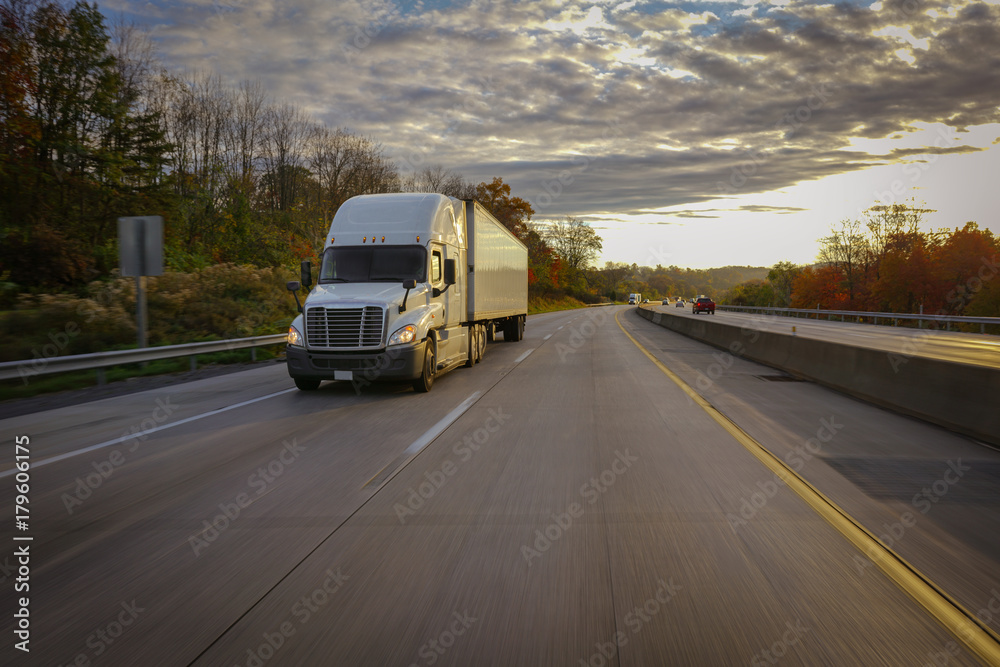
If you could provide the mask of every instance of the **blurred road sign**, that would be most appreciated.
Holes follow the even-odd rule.
[[[118,217],[119,251],[121,276],[154,276],[163,274],[163,229],[161,216]]]

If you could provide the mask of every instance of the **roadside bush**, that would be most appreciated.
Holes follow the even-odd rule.
[[[191,273],[170,272],[147,279],[148,337],[150,345],[177,344],[202,340],[246,337],[261,334],[283,333],[296,313],[293,297],[284,289],[293,272],[279,268],[265,268],[220,264]],[[136,343],[135,302],[135,278],[118,278],[107,281],[97,281],[88,286],[86,298],[69,295],[21,295],[14,309],[0,314],[0,361],[31,359],[40,356],[80,354],[134,347]]]

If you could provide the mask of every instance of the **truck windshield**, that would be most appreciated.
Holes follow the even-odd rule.
[[[425,248],[418,246],[346,246],[327,248],[323,255],[319,283],[348,282],[401,282],[411,278],[419,282],[425,282],[427,253]]]

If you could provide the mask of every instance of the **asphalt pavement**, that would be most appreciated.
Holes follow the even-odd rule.
[[[830,523],[780,480],[726,428],[647,356],[647,352],[747,435],[758,441],[992,632],[1000,630],[1000,453],[966,438],[745,361],[651,324],[626,307],[604,307],[530,317],[521,343],[491,343],[482,364],[440,377],[429,394],[415,394],[408,385],[325,383],[316,393],[295,390],[283,367],[262,368],[0,421],[8,441],[27,436],[31,462],[29,527],[0,551],[4,637],[0,663],[29,665],[731,665],[981,665],[967,644]],[[30,654],[15,649],[19,596],[30,596]],[[7,509],[16,503],[14,458],[0,462],[0,498]],[[15,594],[19,548],[29,546],[29,592]]]

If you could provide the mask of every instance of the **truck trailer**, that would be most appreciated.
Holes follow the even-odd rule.
[[[317,281],[288,330],[286,367],[299,390],[316,390],[323,380],[353,381],[358,388],[376,381],[411,381],[416,392],[430,391],[435,378],[461,365],[472,366],[482,359],[488,342],[500,331],[507,342],[522,340],[527,312],[528,248],[476,201],[455,199],[441,194],[401,193],[356,196],[339,207],[326,238]],[[311,264],[303,262],[301,280],[287,283],[298,303],[298,289],[312,286]]]

